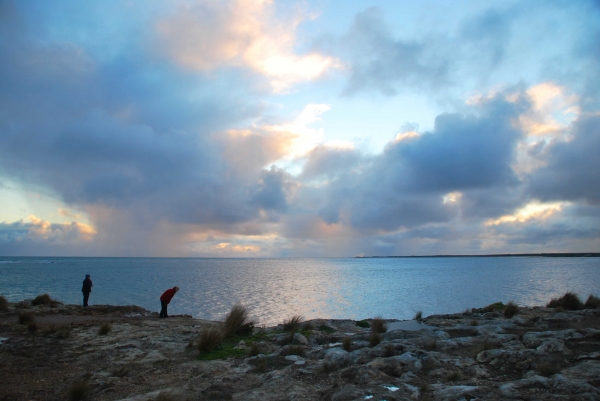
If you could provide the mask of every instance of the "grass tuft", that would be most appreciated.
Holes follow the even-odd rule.
[[[177,394],[172,391],[161,391],[154,399],[154,401],[181,401],[182,399],[180,394]]]
[[[38,324],[33,321],[29,323],[26,326],[29,331],[34,332],[38,330]]]
[[[239,303],[234,305],[225,320],[223,327],[223,336],[226,338],[231,338],[235,336],[248,336],[252,334],[254,327],[254,321],[250,320],[248,309]]]
[[[387,324],[383,318],[379,316],[377,316],[372,320],[371,327],[371,331],[375,333],[383,333],[387,331]]]
[[[289,320],[285,320],[283,326],[283,330],[287,332],[295,332],[299,330],[300,325],[303,320],[304,319],[302,315],[293,315]]]
[[[593,309],[600,308],[600,298],[597,297],[591,294],[590,294],[584,305],[585,308],[589,309]]]
[[[381,337],[379,333],[380,332],[373,331],[370,336],[369,338],[369,342],[372,348],[378,345],[381,341]]]
[[[562,297],[558,298],[553,298],[546,306],[550,308],[562,308],[565,310],[579,310],[583,309],[584,305],[576,294],[571,292],[566,292]]]
[[[3,296],[0,296],[0,311],[8,311],[8,307],[9,303],[7,299]]]
[[[323,362],[323,365],[322,365],[324,372],[329,373],[330,373],[339,369],[339,367],[337,363],[333,362]]]
[[[70,337],[71,333],[71,326],[67,325],[64,325],[59,327],[56,333],[57,338],[62,339],[64,339]]]
[[[45,294],[39,295],[34,299],[30,303],[34,306],[40,305],[55,306],[60,304],[61,303],[57,301],[52,299],[49,294]]]
[[[33,314],[25,312],[21,312],[18,314],[18,318],[19,324],[24,325],[26,325],[34,322],[34,318]]]
[[[472,319],[470,322],[470,326],[477,326],[479,325],[479,321],[476,319]]]
[[[82,379],[80,379],[73,382],[68,388],[67,397],[69,401],[79,401],[87,399],[89,394],[89,387],[87,381]]]
[[[107,335],[112,329],[111,324],[107,322],[103,324],[102,325],[99,329],[98,335]]]
[[[111,371],[111,376],[116,377],[124,377],[128,375],[130,371],[128,366],[123,365],[122,367],[116,368]]]
[[[318,327],[319,331],[321,331],[330,334],[335,332],[335,329],[332,328],[326,325],[321,325]]]
[[[349,352],[351,351],[352,343],[351,338],[349,337],[345,337],[342,342],[343,349]]]
[[[415,320],[420,323],[421,323],[423,318],[422,315],[422,311],[418,310],[420,311],[417,311],[414,317],[414,321]]]
[[[508,303],[505,307],[503,311],[503,315],[507,318],[509,319],[518,314],[518,305],[511,300]]]
[[[460,380],[461,377],[460,372],[456,371],[452,371],[446,376],[446,380],[449,381],[456,381]]]
[[[384,357],[391,357],[397,355],[395,347],[391,344],[388,343],[384,348]]]
[[[202,331],[198,339],[197,346],[198,350],[202,353],[208,353],[214,350],[219,347],[222,343],[223,339],[223,335],[220,329],[216,327],[211,327],[206,330]]]
[[[248,355],[251,357],[259,355],[261,352],[261,347],[260,343],[256,342],[253,342],[250,347]]]

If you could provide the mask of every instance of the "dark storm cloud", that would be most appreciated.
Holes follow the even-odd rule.
[[[68,204],[80,207],[95,205],[128,209],[144,225],[163,220],[201,224],[229,224],[253,219],[262,207],[281,209],[284,204],[275,187],[280,183],[268,174],[261,178],[260,166],[255,166],[241,179],[231,172],[231,167],[222,159],[223,145],[213,138],[213,133],[256,114],[261,109],[242,99],[243,89],[235,88],[240,78],[215,76],[209,78],[179,72],[172,66],[138,52],[118,54],[108,60],[96,59],[77,46],[39,42],[34,38],[11,3],[3,1],[0,18],[10,23],[0,25],[0,59],[12,61],[0,65],[0,172],[24,183],[48,187]]]
[[[600,147],[600,115],[583,115],[574,125],[573,133],[574,139],[568,142],[555,142],[546,153],[546,160],[548,164],[535,172],[528,179],[530,191],[533,195],[545,201],[567,200],[576,201],[583,200],[596,205],[600,204],[600,159],[597,154]]]
[[[345,218],[346,223],[360,230],[380,230],[391,231],[403,227],[412,227],[435,222],[447,222],[458,213],[458,209],[450,203],[444,204],[443,195],[457,191],[463,192],[467,206],[462,212],[476,211],[480,214],[490,214],[489,209],[507,210],[506,201],[492,202],[486,206],[486,195],[494,197],[497,191],[505,191],[512,186],[517,186],[519,182],[511,167],[517,142],[523,134],[513,126],[513,120],[530,105],[523,101],[508,103],[501,94],[475,107],[472,115],[454,114],[444,114],[437,118],[434,130],[415,137],[390,143],[382,154],[364,160],[348,151],[331,151],[317,150],[311,154],[306,164],[303,176],[311,177],[331,171],[329,186],[323,187],[319,214],[330,224]],[[319,169],[318,166],[341,166],[343,161],[343,175],[339,175],[339,169]],[[474,198],[469,199],[470,190]]]

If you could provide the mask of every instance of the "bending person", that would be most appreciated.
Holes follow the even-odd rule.
[[[168,317],[167,308],[168,305],[175,294],[175,293],[179,291],[179,288],[180,287],[176,286],[172,288],[167,290],[162,294],[160,298],[161,304],[161,309],[160,313],[159,318],[164,318]]]

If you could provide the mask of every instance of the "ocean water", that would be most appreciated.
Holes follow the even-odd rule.
[[[45,292],[65,303],[82,303],[81,285],[86,273],[90,274],[94,284],[89,304],[138,305],[153,311],[160,310],[159,296],[167,289],[176,285],[181,287],[169,306],[169,314],[188,314],[202,319],[222,320],[233,304],[240,302],[248,307],[255,319],[261,324],[277,324],[297,313],[307,318],[338,318],[363,319],[379,315],[385,318],[411,319],[419,309],[425,315],[462,312],[467,308],[484,306],[494,302],[513,300],[521,305],[544,305],[552,298],[572,290],[584,299],[590,294],[600,295],[600,258],[522,257],[382,258],[236,259],[178,258],[41,258],[1,257],[0,262],[0,294],[12,302],[29,299]]]

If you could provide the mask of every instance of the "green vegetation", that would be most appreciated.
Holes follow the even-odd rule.
[[[315,326],[313,322],[309,321],[304,323],[301,329],[301,331],[303,334],[315,330]]]
[[[600,308],[600,298],[597,297],[591,294],[590,294],[584,305],[585,308],[589,309],[593,309]]]
[[[107,322],[103,324],[102,325],[99,329],[99,335],[107,335],[112,329],[111,324]]]
[[[546,306],[549,308],[562,308],[565,310],[580,310],[584,308],[584,305],[576,294],[571,292],[566,292],[562,297],[558,298],[553,298]]]
[[[321,325],[318,327],[319,331],[320,331],[331,334],[332,333],[336,330],[326,325]]]
[[[223,336],[226,338],[231,338],[237,336],[246,336],[252,334],[254,327],[254,322],[249,317],[249,313],[245,307],[240,304],[235,304],[227,316],[223,325]]]
[[[367,320],[363,320],[359,321],[356,321],[355,324],[360,327],[365,328],[370,328],[370,325]]]
[[[376,316],[372,321],[371,326],[371,331],[375,333],[383,333],[387,331],[387,324],[384,319],[380,316]]]
[[[483,308],[473,308],[472,311],[474,313],[484,313],[497,312],[502,311],[505,307],[505,305],[501,302],[498,302],[491,304]]]
[[[503,315],[507,318],[509,319],[518,314],[518,305],[511,300],[508,303],[505,307],[503,311]]]
[[[218,346],[211,349],[207,351],[201,351],[198,356],[198,360],[207,360],[226,359],[229,357],[243,357],[247,356],[248,352],[246,349],[235,348],[239,342],[240,338],[230,338],[225,340]]]
[[[89,394],[89,387],[87,381],[82,379],[80,379],[73,382],[68,388],[67,397],[69,401],[79,401],[87,399]]]
[[[45,294],[39,295],[34,299],[30,302],[33,306],[42,305],[52,306],[53,307],[60,304],[61,303],[55,300],[53,300],[47,293]]]
[[[4,296],[0,296],[0,311],[7,311],[8,309],[9,302],[8,301]]]

